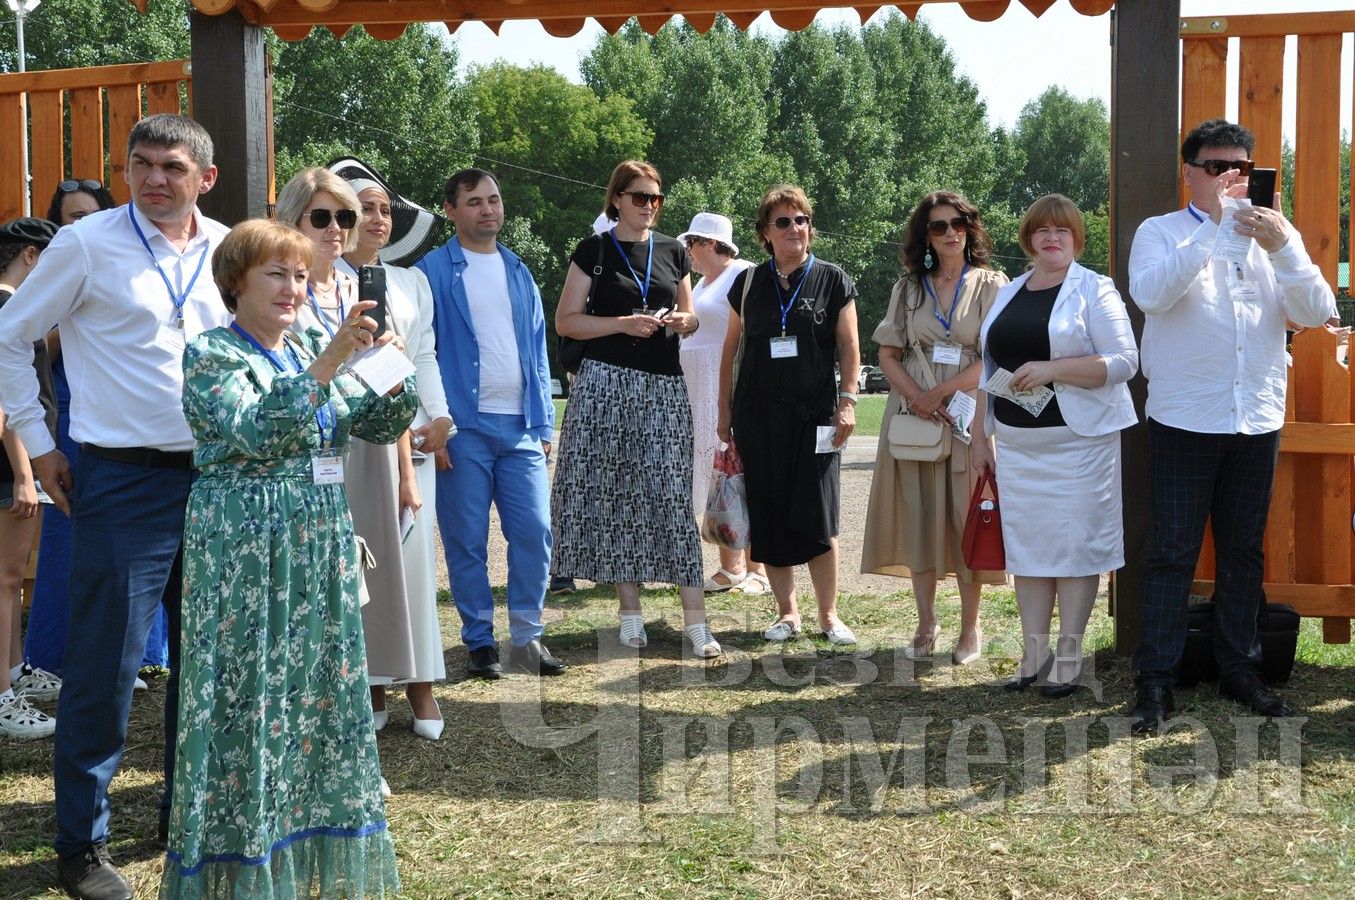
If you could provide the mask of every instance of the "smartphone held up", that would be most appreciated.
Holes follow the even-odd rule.
[[[358,300],[375,302],[376,306],[366,310],[365,315],[375,320],[378,324],[373,337],[379,337],[385,332],[387,323],[387,301],[386,270],[380,266],[362,266],[359,272],[359,283]]]

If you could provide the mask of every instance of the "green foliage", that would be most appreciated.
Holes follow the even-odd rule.
[[[48,0],[31,13],[26,20],[25,35],[28,69],[71,68],[184,58],[189,55],[188,4],[182,0],[150,0],[144,17],[126,0]],[[11,28],[0,29],[0,69],[14,71],[17,53]]]
[[[1061,193],[1073,200],[1084,211],[1102,209],[1109,201],[1109,115],[1104,103],[1098,98],[1079,100],[1061,87],[1053,86],[1023,108],[1011,135],[1011,142],[1024,158],[1024,165],[1009,187],[1009,198],[1014,208],[1023,209],[1036,199],[1049,193]]]

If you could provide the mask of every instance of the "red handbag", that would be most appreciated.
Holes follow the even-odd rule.
[[[1005,569],[1005,552],[1002,534],[997,483],[990,467],[980,477],[971,496],[962,539],[962,549],[964,560],[969,569],[994,571]],[[983,497],[985,485],[991,486],[992,499]]]

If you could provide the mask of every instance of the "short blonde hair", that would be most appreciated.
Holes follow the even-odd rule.
[[[298,226],[316,194],[323,192],[332,195],[342,207],[350,209],[360,220],[362,215],[361,203],[349,183],[327,168],[315,167],[300,170],[287,182],[278,196],[275,215],[276,221],[293,226]],[[344,252],[350,252],[358,245],[357,227],[349,229]]]
[[[1018,233],[1019,246],[1031,260],[1036,256],[1031,241],[1034,231],[1046,226],[1065,227],[1071,229],[1074,239],[1074,256],[1079,256],[1085,246],[1086,232],[1084,219],[1078,207],[1072,200],[1061,194],[1048,194],[1034,201],[1024,214],[1019,224]]]
[[[604,207],[605,216],[614,221],[619,220],[619,211],[613,201],[613,197],[619,192],[624,190],[637,178],[649,178],[655,181],[661,193],[663,189],[663,182],[658,170],[649,162],[637,160],[626,160],[616,165],[609,180]],[[662,205],[656,209],[652,222],[657,223],[662,211]]]
[[[756,227],[756,237],[768,254],[773,253],[772,244],[765,234],[771,225],[771,213],[778,206],[787,204],[813,219],[813,208],[805,192],[800,186],[783,184],[772,187],[764,194],[759,203]],[[809,239],[810,246],[816,234],[811,221]]]
[[[212,275],[227,309],[233,313],[237,311],[238,289],[246,273],[252,268],[277,259],[302,263],[308,267],[312,264],[314,248],[310,239],[296,228],[264,219],[249,219],[235,226],[217,247],[212,256]]]

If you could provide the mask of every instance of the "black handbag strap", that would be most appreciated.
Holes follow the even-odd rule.
[[[585,303],[585,315],[594,315],[594,300],[599,279],[603,272],[603,262],[605,247],[602,235],[597,235],[598,241],[597,257],[591,275],[590,287]]]

